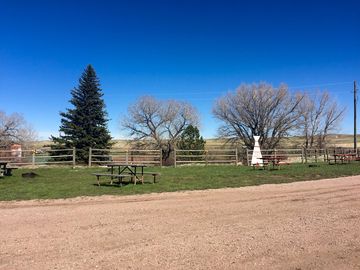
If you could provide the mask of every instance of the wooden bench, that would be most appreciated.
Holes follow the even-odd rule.
[[[290,163],[285,161],[280,161],[273,164],[273,165],[279,169],[280,169],[281,166],[286,165],[290,165]]]
[[[329,165],[339,164],[350,163],[350,161],[351,161],[355,160],[356,162],[356,159],[342,158],[343,159],[332,157],[328,157],[326,161],[327,161]]]
[[[348,156],[343,159],[343,160],[349,163],[352,161],[356,161],[357,157],[356,159],[356,156]]]
[[[19,168],[17,167],[6,167],[4,173],[5,176],[12,176],[12,170],[15,170]]]
[[[264,170],[268,168],[269,164],[269,163],[264,161],[262,164],[253,164],[251,165],[255,171],[255,169],[260,169]]]
[[[290,165],[290,163],[289,162],[281,161],[276,164],[278,165]]]
[[[119,180],[119,184],[122,185],[122,179],[126,177],[130,177],[133,175],[127,174],[118,174],[102,173],[92,173],[93,176],[94,174],[97,178],[97,182],[99,187],[100,185],[100,177],[104,176],[105,177],[111,177],[110,185],[111,184],[113,184],[113,179],[116,178]]]
[[[0,169],[0,177],[7,176],[12,176],[12,170],[15,170],[19,168],[15,167],[7,167],[4,169]]]
[[[154,172],[144,172],[143,175],[152,175],[153,177],[153,183],[156,183],[156,177],[162,175],[160,173]]]

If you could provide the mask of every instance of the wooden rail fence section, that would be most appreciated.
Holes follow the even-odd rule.
[[[34,166],[43,165],[69,165],[76,166],[76,148],[65,149],[61,149],[53,150],[49,148],[40,148],[42,149],[26,150],[22,150],[18,152],[14,156],[14,152],[10,150],[0,150],[0,160],[9,162],[9,163],[20,166],[26,166],[30,165]]]
[[[176,149],[174,152],[174,166],[189,164],[206,164],[204,165],[213,164],[229,164],[238,165],[238,153],[237,149],[218,149],[196,150],[180,150]]]
[[[129,164],[145,164],[151,166],[162,166],[162,150],[147,150],[115,149],[99,149],[89,148],[89,160],[88,164],[89,166],[105,164],[111,162],[117,162]],[[238,165],[238,153],[237,149],[223,149],[201,150],[181,150],[175,149],[173,152],[174,166],[189,164],[231,164]]]
[[[263,156],[269,155],[278,156],[287,156],[287,162],[292,163],[310,163],[327,162],[331,156],[338,154],[354,154],[358,156],[359,151],[352,148],[338,148],[316,149],[309,149],[300,148],[296,149],[262,149],[261,152]],[[246,161],[248,166],[250,166],[253,150],[246,150]]]
[[[198,164],[210,165],[211,164],[228,164],[235,165],[242,164],[250,166],[253,150],[241,149],[233,148],[235,149],[217,149],[195,150],[183,150],[175,149],[171,157],[175,167],[183,165]],[[0,161],[6,161],[17,166],[30,165],[36,166],[41,165],[76,165],[76,148],[54,150],[49,148],[42,148],[33,150],[23,150],[15,155],[13,151],[9,150],[0,150]],[[121,149],[120,148],[104,149],[89,148],[89,155],[88,166],[99,165],[114,162],[133,164],[145,164],[151,166],[163,166],[162,150]],[[301,147],[296,149],[262,149],[261,151],[263,156],[270,155],[286,156],[289,163],[311,163],[326,162],[332,158],[335,154],[354,154],[359,157],[359,151],[352,148],[302,149]]]
[[[89,159],[88,166],[106,164],[106,163],[115,162],[130,164],[143,164],[151,166],[162,166],[162,154],[161,150],[142,150],[120,149],[115,148],[111,149],[101,149],[89,148]]]

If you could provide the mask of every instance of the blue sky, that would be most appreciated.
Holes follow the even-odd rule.
[[[142,95],[151,95],[163,99],[177,99],[189,101],[197,108],[201,116],[201,132],[207,138],[216,136],[217,122],[210,113],[215,99],[243,83],[266,81],[276,86],[283,82],[288,84],[292,90],[304,89],[310,92],[327,89],[339,103],[347,108],[347,114],[340,128],[342,133],[352,133],[352,80],[360,81],[360,3],[355,1],[155,1],[21,1],[0,0],[0,86],[1,102],[0,109],[7,113],[20,112],[34,126],[42,140],[52,134],[57,135],[60,121],[59,112],[69,108],[70,90],[77,85],[78,79],[86,65],[92,63],[101,81],[108,113],[110,118],[109,127],[113,137],[120,138],[126,135],[120,131],[119,119],[125,115],[128,105]]]

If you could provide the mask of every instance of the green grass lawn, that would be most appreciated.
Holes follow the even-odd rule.
[[[194,190],[229,187],[236,187],[274,183],[284,183],[298,181],[340,177],[360,174],[360,163],[336,165],[321,164],[319,167],[310,167],[305,164],[294,164],[282,167],[281,170],[254,170],[250,167],[240,166],[197,166],[172,168],[147,168],[147,171],[156,171],[161,172],[160,180],[154,184],[150,184],[151,181],[136,185],[130,184],[121,186],[109,185],[105,177],[101,187],[96,186],[96,177],[90,174],[94,172],[106,171],[106,168],[79,168],[73,169],[65,167],[57,168],[19,169],[15,171],[13,176],[0,178],[0,200],[17,200],[40,199],[66,198],[80,196],[93,196],[106,194],[113,195],[120,195],[139,194],[155,192],[164,192],[184,190]],[[22,178],[21,174],[30,171],[34,172],[40,176],[32,179]],[[148,176],[150,181],[152,176]]]

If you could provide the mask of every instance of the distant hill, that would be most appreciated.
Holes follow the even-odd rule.
[[[345,147],[345,148],[349,147],[353,147],[353,135],[345,134],[333,134],[328,136],[327,142],[327,146],[330,147]],[[289,137],[291,138],[286,139],[282,142],[285,148],[288,147],[293,147],[298,148],[296,147],[301,147],[303,141],[302,137]]]
[[[332,135],[329,135],[328,140],[328,147],[353,147],[353,135],[345,134],[336,134]],[[230,148],[234,147],[234,144],[229,143],[225,140],[219,139],[206,139],[206,143],[205,148]],[[301,137],[289,137],[291,138],[286,138],[282,140],[280,148],[300,148],[303,141]],[[126,140],[117,139],[113,140],[114,144],[114,148],[130,148],[131,140]],[[51,141],[45,141],[37,141],[32,144],[34,148],[41,148],[47,145],[51,145]],[[360,136],[359,138],[359,147],[360,145]]]

